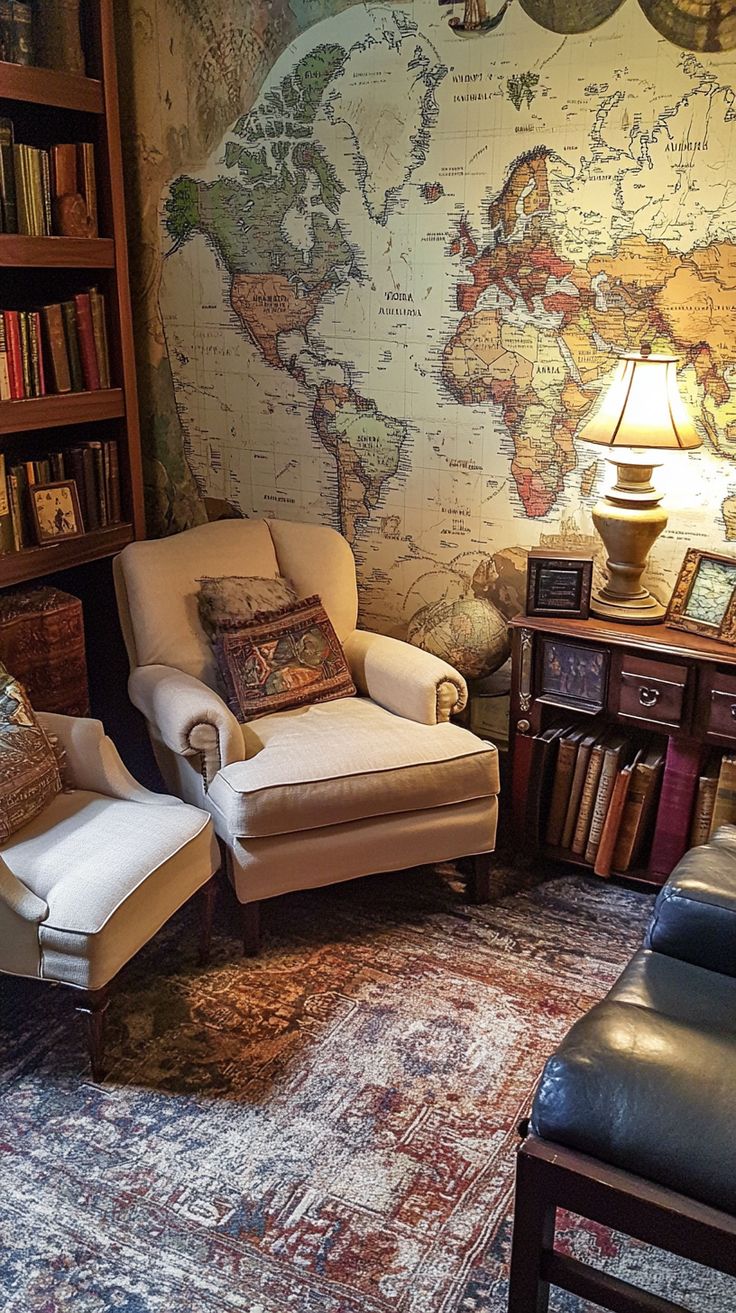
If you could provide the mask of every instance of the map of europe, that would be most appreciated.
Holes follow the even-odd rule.
[[[244,513],[321,520],[339,527],[355,550],[365,623],[402,634],[427,607],[482,594],[509,611],[518,607],[523,547],[594,544],[589,513],[606,478],[604,462],[576,436],[619,356],[644,342],[678,357],[680,385],[704,437],[703,450],[662,471],[672,520],[652,563],[650,585],[666,597],[686,543],[722,549],[736,538],[736,186],[728,167],[736,112],[733,57],[696,56],[662,41],[632,6],[621,11],[591,38],[557,36],[534,25],[513,3],[499,28],[478,40],[458,40],[439,5],[426,1],[407,8],[357,5],[302,32],[275,62],[250,109],[233,122],[203,168],[175,173],[160,201],[165,260],[159,298],[188,460],[202,491]]]

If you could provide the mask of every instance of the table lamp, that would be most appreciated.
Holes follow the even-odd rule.
[[[662,621],[666,609],[640,582],[651,548],[667,522],[667,514],[659,505],[662,495],[652,485],[652,473],[658,462],[652,456],[663,450],[692,450],[703,443],[679,392],[676,374],[677,357],[651,354],[650,345],[643,343],[639,352],[625,353],[611,383],[602,395],[599,405],[578,436],[580,440],[611,448],[607,460],[617,468],[616,482],[595,506],[591,516],[607,550],[608,578],[604,586],[592,594],[590,611],[599,618],[644,624]]]

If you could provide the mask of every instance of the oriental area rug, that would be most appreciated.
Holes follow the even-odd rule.
[[[505,1313],[517,1124],[527,1113],[542,1063],[574,1020],[604,994],[641,938],[652,900],[642,894],[566,874],[482,908],[467,907],[451,868],[379,877],[275,900],[264,909],[265,945],[260,959],[241,958],[228,894],[222,896],[212,964],[196,967],[196,916],[187,907],[124,971],[110,1009],[108,1079],[95,1085],[88,1075],[81,1034],[63,991],[38,982],[2,979],[0,1083],[0,1306],[4,1313],[398,1313]],[[703,1313],[736,1313],[734,1284],[591,1225],[563,1218],[561,1246]],[[559,1313],[592,1313],[591,1307],[556,1291],[551,1306]]]

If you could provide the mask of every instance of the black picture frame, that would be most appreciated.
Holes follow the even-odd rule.
[[[593,556],[585,554],[570,552],[551,553],[545,549],[533,549],[528,553],[526,604],[526,614],[530,616],[551,617],[557,616],[570,618],[587,619],[589,615],[593,567]]]
[[[545,636],[540,643],[535,683],[538,690],[537,700],[559,707],[582,710],[592,714],[604,710],[607,699],[610,653],[603,647],[581,644],[563,637]]]

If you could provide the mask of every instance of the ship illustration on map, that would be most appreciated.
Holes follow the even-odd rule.
[[[462,20],[456,16],[449,18],[449,25],[456,35],[465,36],[472,36],[481,35],[498,27],[511,4],[511,0],[505,0],[498,11],[492,15],[488,14],[485,0],[464,0],[464,15]],[[439,4],[459,4],[459,0],[439,0]]]

